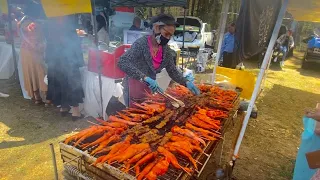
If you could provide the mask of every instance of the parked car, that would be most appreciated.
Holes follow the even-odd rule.
[[[307,43],[307,47],[308,46],[306,51],[305,54],[302,64],[302,68],[308,68],[310,62],[316,62],[320,63],[320,37],[316,35],[313,35],[308,38],[303,40],[303,42]]]
[[[175,34],[172,38],[169,43],[176,43],[180,49],[181,47],[182,49],[183,41],[183,30],[185,26],[184,41],[184,47],[187,48],[189,47],[194,48],[200,48],[205,47],[205,45],[213,46],[213,41],[214,35],[213,37],[213,32],[209,24],[205,23],[202,22],[199,18],[191,16],[187,16],[184,22],[184,16],[179,16],[175,18],[180,25],[180,26],[176,28]]]

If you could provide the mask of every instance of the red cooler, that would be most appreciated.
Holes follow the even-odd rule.
[[[124,54],[125,50],[131,47],[130,45],[123,45],[113,50],[115,51],[111,53],[98,50],[92,49],[89,50],[89,55],[88,70],[92,72],[99,73],[98,67],[99,63],[97,60],[97,53],[99,53],[101,58],[102,66],[102,75],[103,75],[110,78],[116,79],[120,79],[125,77],[125,73],[118,68],[117,64],[121,56]]]

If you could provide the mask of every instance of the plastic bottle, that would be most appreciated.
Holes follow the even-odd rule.
[[[216,178],[217,180],[221,180],[224,179],[225,174],[224,173],[223,169],[218,169],[216,172]]]

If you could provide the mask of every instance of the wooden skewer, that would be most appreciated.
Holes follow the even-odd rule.
[[[110,165],[111,165],[117,162],[118,161],[115,161],[109,164]]]
[[[98,124],[91,121],[87,120],[87,122],[92,123],[90,124],[101,126],[101,124]]]
[[[221,135],[221,132],[215,131],[217,130],[213,130],[211,131],[217,134]]]
[[[206,153],[202,153],[206,156],[209,157],[210,155]]]
[[[205,140],[211,141],[211,140],[203,136],[201,136],[199,137]]]
[[[141,174],[141,172],[138,174],[136,174],[136,178],[137,177]]]
[[[203,164],[196,160],[195,160],[198,164],[203,165]]]
[[[203,151],[201,153],[208,157],[211,156]]]
[[[179,164],[178,164],[180,168],[186,172],[189,176],[193,176],[187,171],[186,170],[186,169]]]
[[[133,166],[129,169],[129,171],[136,167],[136,165]]]

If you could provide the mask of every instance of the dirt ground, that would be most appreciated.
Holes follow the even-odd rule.
[[[240,158],[236,163],[234,174],[236,178],[240,180],[257,179],[291,179],[296,155],[300,141],[300,135],[303,130],[302,125],[302,118],[305,108],[310,107],[314,107],[316,103],[320,101],[320,74],[318,65],[318,71],[310,70],[301,70],[301,59],[303,54],[297,52],[294,57],[287,61],[286,65],[283,71],[273,68],[269,71],[269,75],[266,84],[265,89],[258,100],[257,106],[259,110],[257,119],[251,119],[245,135],[244,141],[240,149]],[[61,118],[56,108],[47,108],[35,105],[29,101],[23,99],[19,86],[6,82],[0,81],[0,91],[10,93],[10,98],[0,98],[0,180],[5,179],[12,180],[21,179],[26,180],[30,179],[34,180],[53,179],[53,168],[51,155],[49,144],[53,143],[55,147],[59,172],[62,172],[62,163],[59,152],[58,143],[71,133],[76,131],[89,125],[85,120],[74,122],[69,118]],[[256,63],[246,63],[247,67],[256,68]],[[212,179],[210,175],[202,179]],[[258,72],[255,68],[252,72]]]

